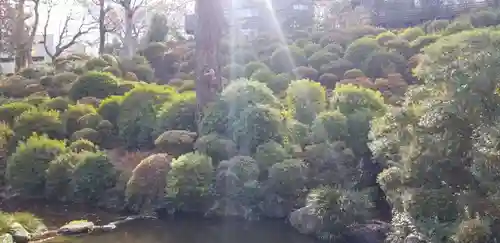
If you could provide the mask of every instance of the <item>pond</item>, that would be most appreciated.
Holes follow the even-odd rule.
[[[85,236],[73,242],[112,243],[194,243],[279,243],[283,242],[290,243],[318,243],[315,239],[298,233],[282,220],[265,220],[252,222],[230,219],[199,219],[191,218],[178,218],[170,220],[140,220],[121,225],[114,232]],[[32,213],[43,219],[49,228],[54,229],[72,220],[81,219],[87,219],[99,225],[105,224],[115,220],[120,216],[79,205],[59,205],[35,202],[13,204],[0,203],[0,209],[7,211],[24,211]]]

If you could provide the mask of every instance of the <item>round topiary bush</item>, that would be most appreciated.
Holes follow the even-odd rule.
[[[490,227],[486,221],[479,219],[470,219],[462,222],[458,227],[453,238],[455,243],[477,243],[488,242],[492,236],[492,232]]]
[[[266,83],[267,87],[269,87],[276,95],[280,95],[284,93],[293,79],[294,79],[293,75],[285,73],[281,73],[281,74],[276,75],[273,79]]]
[[[382,114],[386,111],[387,107],[385,105],[384,100],[380,92],[365,88],[348,84],[346,85],[340,85],[333,91],[330,103],[331,107],[339,110],[342,114],[347,115],[351,114],[358,110],[366,109],[371,112]]]
[[[164,104],[158,113],[157,118],[157,123],[155,127],[154,136],[158,136],[164,132],[170,130],[185,130],[195,132],[197,131],[196,116],[197,106],[195,93],[191,92],[186,92],[181,94],[177,99],[170,103],[170,102]]]
[[[325,73],[321,75],[318,80],[320,83],[322,85],[327,89],[331,90],[334,89],[336,84],[339,80],[339,79],[335,74],[329,73]]]
[[[254,156],[253,156],[257,162],[261,171],[266,171],[275,164],[282,162],[286,159],[290,157],[290,156],[283,147],[282,145],[274,141],[269,141],[269,142],[259,145],[256,149]]]
[[[96,129],[99,124],[103,119],[102,118],[99,114],[95,113],[88,113],[90,114],[86,114],[79,118],[77,122],[80,129],[87,128],[89,128]]]
[[[128,181],[125,194],[126,194],[127,208],[137,212],[154,209],[158,206],[165,195],[166,180],[166,176],[170,169],[171,157],[167,154],[154,154],[142,160],[135,168],[132,172],[132,175]]]
[[[110,96],[102,101],[99,106],[97,110],[97,112],[101,115],[104,120],[109,120],[112,124],[116,124],[119,114],[120,108],[123,98],[123,96]]]
[[[416,53],[420,52],[423,48],[437,41],[441,36],[437,35],[428,35],[424,36],[421,36],[419,37],[415,40],[410,43],[410,45],[413,49],[415,53]]]
[[[398,38],[393,32],[388,31],[386,32],[381,33],[375,38],[380,46],[385,46],[387,42],[395,39]]]
[[[311,124],[314,119],[315,119],[316,115],[322,111],[326,108],[326,92],[324,88],[318,83],[307,80],[299,80],[292,82],[287,90],[286,101],[287,106],[294,118],[300,122],[307,124]]]
[[[454,21],[447,26],[444,32],[444,34],[449,35],[453,34],[467,30],[473,29],[475,27],[469,22],[471,21],[463,21],[456,20],[458,21]]]
[[[9,157],[7,162],[6,177],[8,185],[15,191],[26,197],[41,195],[43,195],[46,180],[45,173],[49,166],[49,163],[59,155],[65,152],[66,148],[63,141],[49,139],[47,136],[43,136],[33,135],[24,142],[20,142],[14,153]]]
[[[212,133],[205,136],[203,136],[196,140],[194,147],[197,152],[205,154],[211,157],[214,165],[218,165],[220,161],[227,160],[237,154],[237,146],[232,140],[228,139],[216,134]]]
[[[237,64],[231,64],[222,68],[222,76],[229,79],[236,79],[245,77],[245,67],[241,65]]]
[[[288,136],[289,141],[291,144],[300,145],[301,148],[305,147],[309,142],[309,136],[310,130],[309,126],[298,121],[293,119],[288,119],[286,123],[286,125],[288,133],[289,138]]]
[[[302,49],[296,46],[288,46],[286,47],[280,47],[274,51],[271,57],[271,64],[272,70],[277,73],[290,72],[295,68],[293,67],[306,65],[307,63],[306,55]]]
[[[362,70],[358,69],[351,69],[346,71],[343,76],[346,79],[353,79],[361,77],[365,77],[365,75]]]
[[[302,79],[317,80],[319,73],[317,70],[311,67],[306,67],[302,66],[294,69],[293,72],[297,78],[298,79]]]
[[[330,73],[334,74],[338,77],[343,77],[345,72],[348,70],[353,69],[354,67],[353,63],[350,62],[344,59],[339,59],[326,64],[321,66],[320,71],[322,73]]]
[[[381,49],[376,40],[371,38],[364,37],[356,40],[349,45],[346,50],[344,58],[354,64],[355,66],[360,67],[364,60],[373,53],[373,52]],[[331,72],[334,73],[336,72]]]
[[[265,70],[269,70],[269,68],[264,63],[260,62],[251,62],[247,64],[246,64],[244,68],[245,70],[245,76],[247,77],[251,77],[254,72],[258,70],[264,69]]]
[[[254,71],[250,78],[252,80],[258,81],[263,83],[267,83],[274,79],[276,76],[276,74],[271,71],[267,69],[261,69]]]
[[[96,72],[88,72],[77,79],[73,84],[69,92],[69,97],[73,100],[78,100],[84,97],[90,96],[98,98],[103,99],[107,97],[116,93],[118,89],[118,82],[114,76],[108,73]]]
[[[55,110],[61,112],[63,112],[67,110],[70,104],[70,102],[67,98],[61,97],[56,97],[46,101],[42,104],[42,107],[48,110]]]
[[[491,26],[498,25],[499,23],[498,18],[498,14],[490,10],[481,10],[483,11],[478,11],[471,14],[470,17],[470,21],[472,25],[476,28],[486,27]]]
[[[31,110],[23,113],[17,118],[14,124],[13,129],[16,135],[16,139],[22,140],[26,139],[34,133],[41,134],[45,134],[52,138],[57,139],[61,139],[65,137],[64,128],[57,111],[51,110],[49,111]]]
[[[273,140],[278,142],[282,142],[285,131],[286,130],[282,121],[280,111],[265,105],[258,105],[254,106],[251,106],[243,110],[238,118],[231,123],[231,128],[233,139],[237,143],[240,150],[245,154],[253,153],[258,145]]]
[[[173,157],[177,157],[183,154],[188,153],[193,151],[193,147],[197,136],[197,134],[193,132],[182,130],[170,130],[161,134],[155,141],[155,145],[158,150],[167,153]]]
[[[90,105],[94,107],[95,108],[99,107],[100,103],[100,99],[99,99],[95,97],[90,97],[84,97],[78,100],[77,103],[78,104]]]
[[[62,115],[62,120],[65,131],[68,136],[72,134],[76,131],[80,129],[78,122],[78,120],[82,117],[87,114],[95,114],[96,112],[95,108],[89,105],[78,104],[76,105],[70,106]]]
[[[366,75],[371,78],[376,78],[387,77],[388,74],[395,73],[400,73],[402,74],[407,73],[407,62],[404,56],[395,53],[383,51],[378,51],[373,53],[364,61],[363,66],[363,70]]]
[[[103,58],[97,57],[98,58],[93,58],[89,60],[85,63],[85,66],[86,70],[91,71],[102,71],[104,68],[109,66],[110,64],[105,60]]]
[[[148,65],[140,65],[136,67],[135,67],[133,71],[139,81],[142,81],[150,83],[154,81],[155,77],[154,76],[154,72],[150,66]]]
[[[221,177],[221,174],[229,172],[235,176],[241,184],[239,186],[247,182],[257,181],[260,173],[259,168],[256,161],[252,157],[246,156],[236,156],[221,162],[218,167],[217,170],[218,177]],[[231,191],[227,186],[223,186],[222,190],[230,193],[235,193],[235,191]]]
[[[322,48],[321,45],[314,43],[307,43],[303,48],[304,52],[306,57],[309,57],[318,51]]]
[[[279,162],[275,163],[270,167],[268,175],[268,179],[265,183],[268,192],[272,192],[284,198],[292,198],[292,200],[298,195],[300,195],[300,191],[304,188],[306,181],[306,166],[304,162],[300,160],[296,159],[289,159]]]
[[[167,174],[166,198],[172,201],[178,210],[192,212],[204,212],[207,208],[207,198],[211,196],[210,188],[212,187],[212,182],[214,178],[212,161],[207,155],[196,153],[189,153],[183,155],[176,159],[175,158],[171,164],[171,169]]]
[[[7,164],[7,158],[13,145],[13,141],[14,133],[7,124],[4,123],[0,123],[0,186],[4,186],[5,182],[5,172]]]
[[[411,27],[413,28],[408,28],[403,31],[400,35],[400,37],[409,41],[410,42],[416,40],[418,37],[426,35],[423,29],[419,27]]]
[[[88,140],[95,144],[99,144],[101,139],[99,132],[94,129],[90,128],[84,128],[80,130],[74,132],[71,137],[71,141],[76,141],[82,139]]]
[[[318,70],[324,65],[326,65],[334,61],[339,59],[339,55],[329,52],[325,50],[318,50],[320,51],[316,52],[309,57],[308,62],[310,66]]]
[[[30,110],[36,110],[36,107],[30,104],[23,102],[14,102],[12,103],[4,104],[0,106],[0,120],[8,124],[13,125],[14,122],[18,116],[19,116],[23,113]]]
[[[447,28],[450,23],[450,21],[449,20],[441,19],[442,20],[437,19],[430,22],[426,27],[426,32],[429,33],[438,33],[443,31]]]
[[[344,141],[348,135],[348,129],[347,118],[343,114],[338,111],[329,111],[320,113],[315,120],[311,128],[312,136],[312,143],[319,143],[339,141]]]
[[[50,200],[63,201],[67,201],[71,199],[73,192],[73,188],[71,188],[71,182],[73,173],[75,166],[79,161],[79,155],[75,153],[66,153],[58,156],[53,160],[49,164],[46,174],[45,193],[45,197]]]
[[[55,75],[52,79],[52,87],[64,87],[65,85],[69,85],[76,81],[78,77],[78,75],[72,72],[63,72]]]
[[[328,52],[329,52],[338,56],[343,56],[344,52],[344,48],[340,45],[335,43],[330,43],[322,49]]]
[[[227,134],[228,132],[229,119],[228,116],[230,112],[230,107],[228,103],[221,100],[216,100],[216,101],[208,105],[204,110],[202,118],[199,125],[199,135],[207,135],[213,133],[223,134]]]
[[[94,143],[89,140],[85,139],[79,139],[75,141],[74,141],[69,145],[69,149],[73,152],[77,153],[85,151],[94,152],[100,151],[99,150],[99,149]]]
[[[77,201],[93,204],[97,203],[99,199],[101,199],[106,196],[105,192],[115,186],[117,179],[117,172],[105,153],[100,152],[96,153],[90,152],[79,153],[82,157],[76,165],[72,177],[71,185],[74,190],[74,196]]]

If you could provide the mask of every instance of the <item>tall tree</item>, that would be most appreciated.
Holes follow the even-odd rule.
[[[202,0],[196,0],[196,12],[197,18],[195,34],[196,48],[196,90],[198,109],[200,113],[203,107],[213,100],[221,88],[221,78],[219,56],[220,46],[223,33],[224,23],[225,24],[222,0],[214,0],[210,1]]]
[[[15,55],[15,70],[16,72],[25,67],[33,63],[31,52],[35,36],[36,35],[39,22],[39,12],[40,0],[32,0],[28,2],[25,0],[18,0],[16,3],[16,11],[13,34],[13,39]],[[26,3],[32,3],[32,5],[30,10]],[[27,20],[32,20],[31,24],[27,23]],[[25,14],[27,9],[28,9],[29,14]]]
[[[122,21],[123,19],[123,40],[122,40],[125,52],[124,51],[124,56],[129,58],[134,55],[137,41],[138,38],[134,38],[134,30],[139,31],[137,27],[137,23],[134,23],[136,15],[138,14],[140,10],[144,9],[148,4],[148,0],[112,0],[121,8],[120,11],[123,16]],[[138,33],[135,33],[137,37]]]

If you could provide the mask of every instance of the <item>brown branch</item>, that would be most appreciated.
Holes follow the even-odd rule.
[[[47,54],[51,59],[53,62],[55,59],[55,58],[53,54],[49,49],[47,45],[47,39],[48,27],[50,19],[51,12],[52,10],[52,6],[49,6],[47,12],[47,19],[44,26],[43,33],[43,41],[44,49]]]

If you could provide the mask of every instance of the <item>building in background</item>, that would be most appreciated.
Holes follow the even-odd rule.
[[[51,61],[50,57],[45,49],[44,43],[42,35],[35,35],[32,51],[33,66],[39,66]],[[15,73],[15,66],[14,55],[7,53],[0,53],[0,60],[1,72],[5,74],[11,73]],[[49,51],[52,52],[54,51],[54,35],[51,34],[47,35],[47,40]]]

